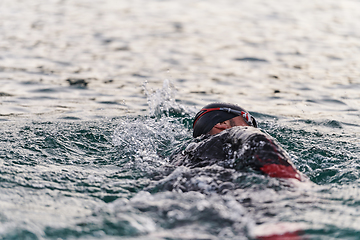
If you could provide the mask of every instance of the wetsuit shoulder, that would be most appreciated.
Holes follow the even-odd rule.
[[[254,170],[259,171],[272,177],[291,178],[300,179],[300,174],[296,169],[286,151],[280,146],[276,140],[259,129],[251,127],[233,127],[233,128],[225,130],[218,134],[210,136],[203,136],[194,140],[179,154],[173,156],[172,161],[177,165],[182,165],[190,167],[202,167],[216,164],[228,168],[234,168],[242,171],[250,168]]]

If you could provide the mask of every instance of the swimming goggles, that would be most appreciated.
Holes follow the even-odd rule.
[[[195,116],[195,120],[193,126],[194,127],[198,119],[204,115],[205,114],[212,111],[223,111],[234,114],[240,116],[242,116],[246,123],[250,126],[257,128],[257,123],[254,117],[250,114],[248,112],[236,110],[231,108],[224,107],[221,107],[217,108],[204,108]]]

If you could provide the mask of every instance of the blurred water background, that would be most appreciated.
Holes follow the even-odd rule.
[[[300,239],[360,239],[360,153],[359,149],[360,111],[360,2],[356,0],[276,0],[220,0],[142,0],[120,1],[52,0],[44,1],[0,0],[0,239],[254,239],[287,232],[297,232]],[[277,139],[289,153],[298,169],[310,178],[311,183],[298,184],[253,173],[246,174],[219,168],[195,169],[175,168],[168,163],[168,156],[191,137],[192,116],[204,105],[218,101],[236,103],[248,110],[258,119],[261,128]],[[167,191],[169,184],[174,190]]]

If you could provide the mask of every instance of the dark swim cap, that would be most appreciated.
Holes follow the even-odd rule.
[[[201,135],[209,132],[216,124],[233,118],[238,116],[242,116],[249,126],[257,127],[256,120],[245,110],[237,105],[225,103],[214,103],[207,105],[200,110],[196,115],[194,119],[193,130],[193,137],[197,137]]]

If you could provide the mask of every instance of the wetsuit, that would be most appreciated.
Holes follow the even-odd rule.
[[[285,151],[277,142],[277,141],[267,134],[258,129],[259,128],[238,126],[223,131],[219,134],[213,135],[206,134],[195,139],[181,152],[172,156],[171,160],[175,165],[182,166],[187,166],[191,168],[208,166],[215,164],[228,168],[233,168],[241,171],[249,168],[263,173],[271,177],[303,179],[300,173],[293,164],[289,156]]]

